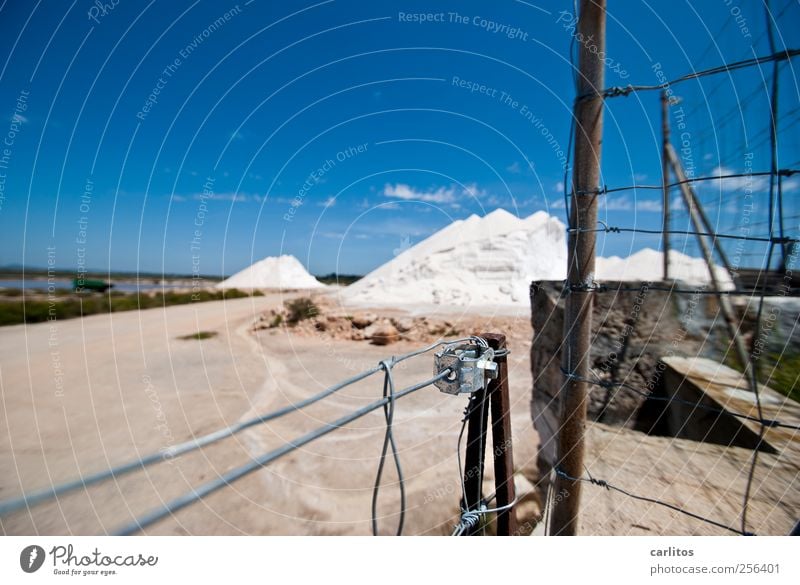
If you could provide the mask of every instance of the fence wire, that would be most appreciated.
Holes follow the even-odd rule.
[[[443,345],[473,341],[486,345],[485,339],[473,337],[438,342],[410,352],[381,361],[378,365],[334,385],[306,399],[279,409],[193,439],[157,453],[151,454],[106,470],[34,492],[24,494],[20,497],[0,502],[0,516],[26,509],[108,480],[113,479],[216,443],[246,430],[298,411],[318,402],[349,386],[383,371],[383,397],[259,456],[254,457],[247,463],[231,470],[154,509],[115,531],[115,535],[132,535],[172,515],[253,472],[260,470],[282,457],[378,409],[383,409],[386,428],[372,498],[372,530],[375,535],[379,534],[377,506],[382,477],[389,451],[397,471],[400,496],[399,522],[395,534],[402,534],[406,508],[406,499],[403,473],[393,431],[394,410],[397,401],[450,375],[451,369],[445,369],[430,378],[399,390],[395,389],[393,369],[399,363],[430,352]],[[482,510],[481,515],[497,510]]]
[[[788,228],[784,221],[800,217],[784,212],[783,181],[800,173],[796,162],[780,169],[778,147],[782,121],[794,125],[800,122],[799,107],[780,117],[777,102],[780,92],[780,65],[800,55],[800,49],[777,49],[770,3],[765,1],[766,28],[759,40],[766,36],[769,41],[769,54],[742,59],[682,75],[660,84],[613,87],[576,95],[575,104],[587,99],[623,97],[641,91],[664,91],[679,83],[770,64],[768,126],[744,142],[744,147],[752,149],[763,144],[769,144],[770,170],[754,172],[728,172],[721,163],[713,173],[670,182],[666,179],[659,185],[635,184],[616,186],[601,185],[589,191],[575,192],[570,189],[570,165],[577,124],[575,115],[571,117],[563,189],[563,196],[568,236],[582,233],[672,235],[685,237],[684,250],[691,247],[691,238],[708,240],[712,245],[712,253],[723,253],[714,249],[718,241],[738,242],[737,258],[760,258],[763,262],[752,288],[741,287],[737,281],[742,268],[738,263],[731,274],[733,284],[729,290],[679,287],[675,281],[661,285],[648,285],[647,289],[685,295],[712,295],[722,299],[733,296],[757,300],[756,324],[752,338],[755,342],[759,337],[766,297],[775,294],[784,297],[796,297],[800,292],[792,286],[793,255],[800,242],[800,226]],[[616,193],[653,190],[662,192],[673,222],[682,221],[691,226],[692,218],[687,206],[672,209],[672,199],[667,196],[673,189],[716,181],[720,187],[717,199],[695,197],[699,206],[717,206],[716,221],[724,215],[723,206],[744,198],[747,193],[725,198],[726,186],[743,180],[768,179],[769,189],[748,195],[769,200],[766,220],[747,221],[745,225],[733,225],[722,233],[694,228],[673,229],[671,225],[661,229],[649,229],[632,226],[617,226],[598,220],[598,228],[572,225],[571,200],[577,197],[595,197]],[[650,502],[668,508],[697,520],[740,535],[749,535],[747,516],[760,448],[768,428],[781,428],[800,433],[800,426],[765,417],[757,375],[759,354],[751,346],[743,374],[755,399],[757,415],[752,416],[670,396],[661,397],[626,383],[588,378],[562,367],[565,382],[575,380],[609,389],[628,391],[650,400],[674,403],[717,414],[726,414],[759,424],[759,433],[747,474],[740,518],[740,529],[687,510],[678,505],[636,494],[592,477],[587,468],[587,477],[572,477],[556,464],[553,470],[557,477],[574,482],[585,482],[615,491],[633,499]],[[638,287],[609,286],[600,282],[570,283],[567,279],[564,283],[564,294],[638,292]],[[721,117],[726,124],[735,122],[737,117],[764,92],[764,87],[756,87]],[[772,270],[776,246],[781,250],[784,284],[779,291],[770,290],[767,276]],[[552,503],[557,496],[551,492],[554,484],[551,478],[543,517],[548,521]],[[742,248],[742,243],[764,245],[767,249],[758,254]],[[574,76],[577,72],[574,39],[568,50]],[[690,110],[693,114],[705,107],[711,113],[712,108],[707,99]],[[702,54],[702,60],[716,43],[716,37]],[[713,126],[705,133],[717,136],[719,128]],[[579,261],[575,255],[568,259],[568,268]],[[778,19],[795,3],[790,1],[779,14]],[[716,92],[726,83],[724,78],[711,91]],[[756,227],[765,228],[763,234],[751,232]]]

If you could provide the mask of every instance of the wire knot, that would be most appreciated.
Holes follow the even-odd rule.
[[[566,290],[569,292],[587,293],[590,292],[607,292],[608,288],[606,285],[595,282],[589,283],[566,283]]]
[[[591,196],[602,195],[607,194],[608,190],[608,185],[602,185],[604,186],[599,186],[595,189],[583,190],[576,190],[573,192],[573,196]]]
[[[608,490],[610,490],[610,487],[607,481],[605,480],[600,479],[590,478],[590,483],[598,486],[603,487]]]
[[[633,90],[634,92],[634,87],[631,85],[623,87],[619,86],[614,86],[607,89],[602,93],[603,97],[620,97],[618,96],[627,97]]]

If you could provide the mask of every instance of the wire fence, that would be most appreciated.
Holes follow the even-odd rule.
[[[376,410],[383,409],[385,424],[385,432],[374,485],[371,506],[371,523],[373,534],[378,536],[378,501],[382,477],[389,455],[397,471],[399,491],[399,519],[395,534],[402,535],[406,510],[405,480],[393,431],[394,414],[397,401],[453,376],[453,368],[442,368],[429,378],[401,389],[396,389],[393,370],[396,365],[410,359],[427,354],[443,346],[448,347],[461,343],[473,343],[482,348],[489,348],[487,343],[482,337],[472,336],[467,338],[437,342],[407,353],[380,361],[376,366],[331,386],[320,392],[296,403],[215,431],[163,450],[97,473],[0,502],[0,516],[5,516],[90,487],[146,468],[222,441],[244,431],[299,411],[323,400],[349,386],[378,374],[383,373],[383,390],[381,398],[261,455],[252,457],[249,461],[136,518],[128,524],[114,531],[114,535],[133,535],[191,505],[312,442],[323,437]],[[462,503],[463,511],[453,534],[462,535],[485,515],[500,512],[513,506],[515,502],[501,508],[490,509],[485,506],[473,509],[463,505],[467,500],[464,495]],[[506,356],[509,350],[492,352],[492,358]],[[463,427],[457,444],[460,453]],[[465,493],[463,472],[461,476],[462,494]]]
[[[570,178],[570,158],[565,168],[563,193],[568,237],[576,242],[585,234],[637,234],[660,235],[664,245],[670,235],[684,238],[677,247],[693,256],[705,255],[712,286],[682,287],[673,279],[647,288],[680,295],[713,295],[719,299],[719,311],[726,314],[732,344],[737,339],[743,377],[754,397],[757,415],[751,415],[668,396],[661,397],[624,382],[602,380],[590,368],[588,377],[568,368],[561,367],[564,381],[561,394],[575,382],[610,390],[631,392],[647,400],[686,405],[693,410],[729,415],[759,424],[758,438],[748,467],[739,528],[685,509],[682,505],[636,494],[587,474],[569,473],[562,466],[579,445],[563,445],[563,430],[569,418],[575,416],[562,401],[562,423],[558,458],[552,473],[560,480],[603,487],[637,500],[659,505],[713,526],[741,535],[750,535],[747,518],[760,447],[769,428],[783,428],[797,436],[800,426],[764,416],[758,371],[760,352],[756,347],[761,331],[766,296],[798,296],[792,273],[800,239],[796,199],[787,206],[783,196],[789,180],[793,191],[798,185],[793,178],[800,170],[791,165],[780,167],[782,123],[788,124],[785,131],[796,137],[799,107],[781,116],[777,102],[780,91],[780,67],[800,55],[800,49],[778,48],[775,42],[773,15],[768,1],[765,5],[766,29],[753,46],[767,36],[770,52],[687,73],[658,84],[633,84],[621,87],[579,89],[574,38],[569,52],[576,86],[575,110],[569,132],[568,158],[572,153],[581,110],[588,102],[601,101],[601,108],[610,107],[613,99],[639,92],[660,91],[665,102],[673,106],[678,102],[673,87],[693,80],[699,83],[706,78],[723,77],[710,92],[700,92],[707,99],[731,81],[733,73],[758,68],[764,85],[757,85],[731,108],[715,118],[713,104],[706,99],[689,110],[691,116],[707,110],[711,116],[710,128],[695,136],[718,138],[720,131],[752,114],[750,108],[761,107],[767,124],[759,132],[725,144],[746,163],[744,171],[729,170],[730,157],[721,157],[709,174],[686,173],[677,155],[671,162],[667,154],[674,149],[668,140],[669,122],[665,119],[664,169],[672,169],[678,180],[664,176],[662,184],[600,185],[579,190],[575,186],[588,165],[600,163],[596,160],[578,160]],[[581,225],[581,198],[597,199],[612,193],[630,192],[635,198],[638,191],[661,191],[666,220],[661,229],[611,225],[604,221]],[[743,353],[742,320],[736,320],[727,300],[736,296],[757,307],[751,346]],[[569,276],[564,287],[565,295],[630,292],[641,290],[632,286],[609,286],[592,278],[577,281]],[[545,515],[548,530],[558,533],[566,526],[562,519],[553,523],[556,481],[549,481]],[[769,149],[764,158],[770,170],[752,170],[753,150],[763,145]],[[726,287],[719,285],[712,260],[728,271],[731,280]],[[568,270],[581,262],[577,244],[569,250]],[[741,218],[724,229],[719,229],[722,218],[733,215],[735,209]],[[570,357],[571,343],[566,338],[567,363],[579,364],[589,356]],[[747,267],[753,270],[752,286],[742,286],[740,278]],[[783,278],[779,288],[769,281],[771,272]],[[719,40],[715,37],[699,59],[704,59]],[[591,319],[591,303],[577,320]],[[591,136],[592,128],[580,127],[581,137]],[[590,11],[589,3],[582,3],[580,18]],[[779,14],[780,18],[795,2],[789,2]],[[705,160],[715,153],[699,151]],[[774,260],[779,250],[781,262],[777,267]],[[683,197],[671,197],[677,187]],[[759,69],[770,64],[769,74]],[[746,198],[749,207],[743,209],[742,200]],[[565,339],[569,333],[565,319]],[[695,186],[702,188],[698,197]],[[576,158],[582,149],[575,148]],[[707,185],[716,187],[709,192]]]
[[[730,141],[746,152],[763,144],[768,147],[769,171],[723,172],[727,159],[720,160],[715,172],[669,181],[667,177],[660,185],[635,184],[570,190],[568,159],[564,179],[564,192],[568,237],[599,233],[611,235],[642,234],[686,237],[682,249],[690,249],[690,238],[695,238],[698,248],[710,250],[724,263],[724,241],[751,247],[727,251],[762,260],[754,287],[740,286],[732,269],[732,287],[686,288],[673,282],[648,288],[683,295],[713,295],[721,299],[736,296],[758,301],[753,339],[759,339],[765,299],[771,292],[766,274],[775,269],[773,259],[780,248],[782,275],[790,274],[800,238],[800,225],[785,223],[800,217],[784,202],[785,182],[800,173],[799,160],[786,167],[780,167],[781,121],[793,127],[800,121],[797,108],[780,117],[777,102],[780,91],[780,66],[800,54],[800,49],[776,49],[771,13],[766,2],[766,16],[770,53],[690,72],[660,84],[613,87],[582,93],[576,90],[575,105],[599,99],[605,102],[643,91],[665,91],[686,82],[772,65],[766,117],[769,126],[744,141]],[[193,439],[170,448],[91,475],[0,502],[0,515],[7,515],[134,472],[205,447],[313,405],[351,385],[383,373],[382,398],[257,456],[245,463],[144,514],[114,532],[125,536],[141,531],[312,442],[327,435],[372,412],[383,410],[385,429],[371,503],[371,525],[373,534],[380,534],[377,511],[382,475],[390,457],[398,476],[400,507],[396,534],[402,534],[406,510],[405,482],[393,429],[396,402],[453,375],[452,369],[444,369],[427,379],[397,391],[392,369],[399,363],[426,354],[446,344],[469,340],[486,346],[485,340],[473,336],[462,340],[444,341],[392,358],[297,403]],[[635,493],[592,476],[587,468],[586,475],[570,474],[558,463],[552,470],[557,478],[611,490],[633,499],[648,502],[736,534],[751,535],[747,520],[759,450],[768,429],[778,428],[800,433],[800,426],[763,415],[761,385],[757,378],[759,353],[750,347],[743,373],[755,398],[757,416],[742,414],[699,402],[659,396],[630,384],[586,376],[567,368],[562,368],[565,384],[574,382],[634,393],[646,399],[687,406],[716,414],[726,414],[759,424],[758,438],[747,474],[739,528],[687,509],[676,503]],[[613,226],[600,220],[599,227],[580,225],[575,208],[576,200],[642,190],[661,191],[671,213],[671,224],[661,230],[630,226]],[[452,535],[470,534],[485,515],[510,510],[516,501],[489,509],[489,498],[476,507],[469,507],[464,469],[459,468],[463,508]],[[729,204],[757,195],[768,202],[739,222],[721,231],[714,229]],[[719,124],[697,137],[716,136],[740,117],[744,109],[757,106],[763,89],[756,87],[732,109],[722,113]],[[579,282],[567,281],[565,292],[578,295],[641,290],[635,287],[610,287],[594,280]],[[459,465],[464,432],[473,407],[486,408],[485,401],[470,400],[458,438]],[[704,193],[692,200],[684,190],[716,181],[717,193]],[[699,226],[692,207],[715,210],[709,215],[718,221]],[[739,180],[751,181],[767,178],[768,184],[749,191],[739,188]],[[572,118],[567,152],[571,155],[578,123]],[[683,204],[673,206],[671,194],[677,188],[685,195]],[[777,294],[794,297],[799,292],[791,287]],[[580,260],[576,251],[568,260],[570,266],[577,265]],[[548,495],[545,514],[550,514],[553,495]],[[702,112],[705,102],[691,109],[690,113]],[[678,175],[680,161],[672,162],[673,171]],[[575,39],[570,50],[574,70]],[[706,96],[719,91],[721,82]],[[713,278],[714,270],[709,261],[709,271]],[[741,322],[733,333],[740,334]]]

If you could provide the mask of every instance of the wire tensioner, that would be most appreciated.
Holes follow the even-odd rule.
[[[454,342],[446,345],[439,351],[434,354],[434,374],[437,375],[446,370],[450,371],[447,376],[436,381],[435,386],[445,393],[454,395],[472,393],[484,388],[489,379],[495,379],[498,375],[498,364],[494,361],[495,353],[482,338],[474,338],[474,340]]]

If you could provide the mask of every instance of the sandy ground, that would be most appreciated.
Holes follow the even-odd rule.
[[[250,328],[259,313],[281,305],[286,296],[276,295],[100,316],[0,329],[0,386],[2,390],[0,425],[0,498],[5,499],[110,467],[306,397],[387,357],[418,347],[406,341],[382,348],[363,342],[291,335],[281,328],[253,333]],[[244,478],[147,529],[148,534],[369,534],[371,494],[384,432],[383,415],[377,411]],[[383,377],[376,375],[306,410],[248,431],[202,450],[2,518],[0,524],[5,534],[94,534],[111,532],[138,516],[307,431],[381,397]],[[455,520],[460,487],[455,446],[466,398],[443,395],[431,386],[397,403],[395,433],[406,478],[408,505],[404,534],[446,534]],[[529,364],[530,331],[526,317],[518,317],[509,339],[515,468],[532,479],[537,439],[529,418],[530,369]],[[397,522],[398,498],[395,470],[388,464],[379,507],[381,532],[392,532]],[[397,369],[398,388],[431,377],[434,359],[429,355],[413,359]],[[198,331],[215,331],[218,336],[200,341],[177,339]]]
[[[742,506],[752,457],[751,450],[667,437],[648,436],[630,430],[592,423],[588,428],[586,466],[594,478],[604,480],[635,495],[658,499],[737,530],[741,529]],[[633,499],[618,492],[585,483],[581,501],[580,533],[595,535],[731,535],[730,530],[706,523],[651,502]],[[788,535],[797,521],[797,512],[800,507],[800,463],[794,453],[788,451],[778,454],[759,453],[747,515],[747,531],[760,535]]]

